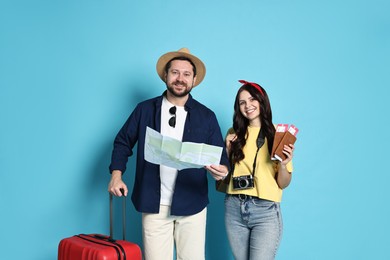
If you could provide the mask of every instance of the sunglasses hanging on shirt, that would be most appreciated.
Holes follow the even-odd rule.
[[[169,111],[169,112],[172,116],[169,120],[168,122],[170,126],[174,128],[176,124],[176,106],[174,106],[170,108]]]

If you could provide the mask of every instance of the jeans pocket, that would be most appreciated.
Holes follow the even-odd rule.
[[[261,199],[253,199],[252,201],[254,205],[257,205],[255,206],[260,207],[266,209],[271,209],[277,207],[277,204],[275,202],[267,200]]]

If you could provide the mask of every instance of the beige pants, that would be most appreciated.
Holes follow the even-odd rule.
[[[168,206],[160,205],[160,213],[156,214],[142,214],[143,234],[144,252],[145,260],[173,260],[174,243],[176,247],[177,260],[205,260],[205,246],[206,224],[207,208],[206,208],[197,214],[189,216],[174,216],[170,215],[170,207]]]

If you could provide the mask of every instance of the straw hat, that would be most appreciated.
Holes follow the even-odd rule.
[[[200,84],[204,78],[206,73],[206,69],[204,63],[198,58],[190,53],[189,49],[185,48],[182,48],[177,51],[171,52],[169,52],[161,56],[158,61],[156,66],[157,72],[161,79],[165,82],[165,72],[164,70],[167,63],[174,58],[179,57],[186,57],[190,59],[194,64],[196,68],[197,76],[196,74],[197,79],[194,85],[194,87]]]

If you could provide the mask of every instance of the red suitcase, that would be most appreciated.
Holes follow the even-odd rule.
[[[136,244],[125,240],[126,209],[126,197],[123,196],[123,240],[113,240],[113,219],[112,196],[110,193],[110,236],[98,234],[81,234],[71,237],[62,239],[59,244],[58,249],[58,260],[132,260],[142,260],[142,255],[140,247]]]

